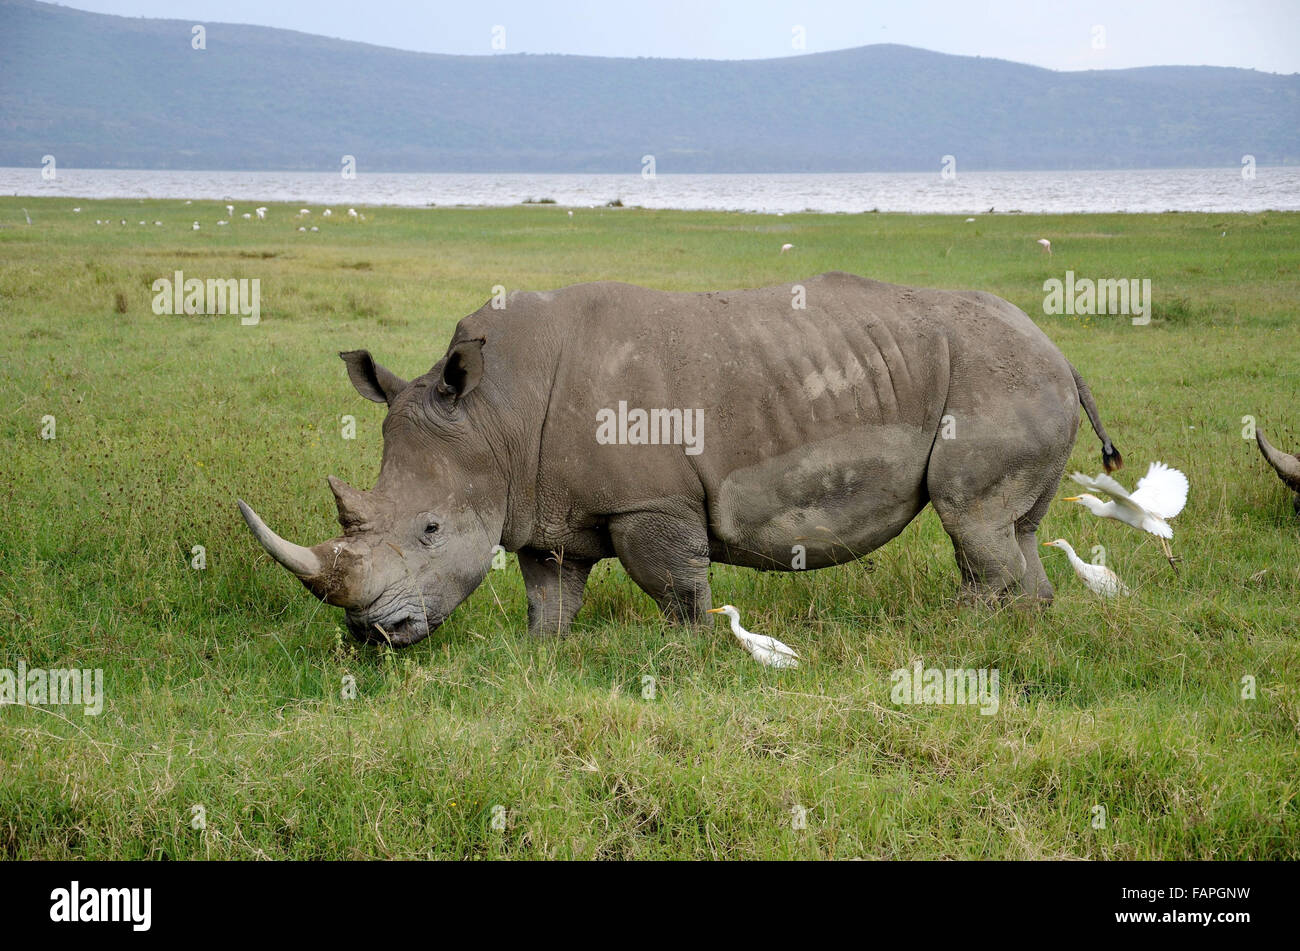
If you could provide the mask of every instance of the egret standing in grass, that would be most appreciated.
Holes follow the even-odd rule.
[[[1036,241],[1042,248],[1045,253],[1052,255],[1051,241],[1045,238],[1041,238]]]
[[[1156,536],[1172,568],[1177,569],[1168,541],[1174,536],[1168,521],[1178,515],[1185,507],[1189,489],[1188,479],[1182,472],[1157,461],[1152,463],[1131,494],[1114,478],[1103,473],[1092,479],[1076,471],[1071,477],[1077,484],[1112,497],[1108,502],[1086,493],[1064,499],[1082,504],[1098,517],[1115,519]]]
[[[708,613],[721,613],[729,617],[732,632],[749,653],[763,665],[783,669],[798,667],[798,656],[793,649],[774,638],[749,632],[740,625],[739,612],[734,606],[728,604],[718,608],[710,609]]]
[[[1129,595],[1130,591],[1112,570],[1105,566],[1084,562],[1065,539],[1059,539],[1043,542],[1043,546],[1059,548],[1065,552],[1076,573],[1090,590],[1105,597],[1113,597],[1117,595]]]

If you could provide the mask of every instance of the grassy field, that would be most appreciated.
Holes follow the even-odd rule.
[[[68,707],[0,707],[0,858],[670,857],[1300,858],[1300,529],[1287,492],[1241,431],[1250,414],[1277,445],[1300,449],[1300,215],[1027,216],[760,215],[605,209],[365,209],[364,223],[311,215],[320,232],[298,233],[293,208],[271,206],[267,221],[215,226],[225,203],[55,200],[0,198],[0,438],[0,666],[103,668],[106,700],[99,717]],[[708,633],[670,628],[614,561],[596,569],[572,636],[532,641],[518,569],[499,570],[428,640],[401,652],[354,645],[335,610],[318,605],[249,535],[233,503],[241,495],[286,536],[310,544],[336,533],[328,472],[368,488],[378,472],[382,410],[354,393],[336,351],[364,347],[404,377],[421,374],[442,354],[455,322],[487,300],[493,286],[538,289],[611,278],[667,289],[725,289],[789,281],[834,268],[915,285],[991,290],[1027,310],[1089,380],[1131,483],[1157,458],[1189,473],[1191,502],[1174,523],[1182,573],[1175,578],[1152,539],[1058,501],[1039,532],[1086,551],[1100,543],[1135,596],[1101,603],[1078,582],[1062,555],[1044,550],[1058,601],[1045,613],[958,607],[952,547],[931,510],[868,561],[797,575],[714,567],[714,602],[740,605],[748,627],[792,643],[806,660],[797,672],[765,670],[737,648],[723,624]],[[1155,305],[1149,327],[1118,317],[1043,316],[1043,281],[1071,269],[1080,277],[1151,278]],[[189,277],[260,278],[261,324],[243,327],[236,316],[155,316],[151,283],[180,269]],[[926,667],[999,669],[1001,709],[891,704],[890,672],[920,659]],[[1095,473],[1098,445],[1085,426],[1071,464]],[[356,416],[356,439],[341,438],[345,414]],[[56,439],[40,439],[44,416],[55,417]],[[206,568],[191,568],[193,546],[206,549]]]

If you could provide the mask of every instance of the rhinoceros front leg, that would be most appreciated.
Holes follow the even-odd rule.
[[[638,512],[611,517],[609,529],[615,552],[632,580],[653,599],[669,619],[677,623],[702,624],[707,621],[706,612],[712,607],[708,571],[710,562],[707,532],[703,516],[692,513]]]
[[[517,552],[518,561],[525,585],[528,602],[528,621],[529,633],[535,636],[550,636],[567,633],[571,622],[581,606],[586,582],[594,562],[572,558],[561,552],[545,552],[524,547]]]

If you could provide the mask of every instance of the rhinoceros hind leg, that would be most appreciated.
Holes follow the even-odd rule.
[[[961,575],[961,587],[959,596],[962,601],[980,603],[1036,593],[1036,579],[1026,577],[1031,574],[1011,517],[996,522],[945,506],[936,499],[935,508],[953,543],[957,562]]]
[[[707,612],[712,606],[708,572],[710,562],[708,539],[703,516],[691,513],[635,512],[616,516],[610,519],[609,530],[616,554],[633,581],[657,603],[665,615],[674,622],[698,625],[708,623]]]
[[[1023,581],[1023,589],[1026,594],[1035,598],[1044,605],[1050,604],[1054,599],[1054,590],[1047,576],[1039,554],[1040,550],[1035,530],[1024,532],[1017,528],[1016,538],[1025,561],[1026,569]]]
[[[524,548],[518,551],[517,556],[528,599],[528,632],[535,636],[551,636],[567,633],[571,622],[581,606],[586,582],[594,562],[576,559],[561,552],[556,553]]]
[[[1026,594],[1037,599],[1044,606],[1054,601],[1054,590],[1046,575],[1040,556],[1041,548],[1037,539],[1036,531],[1042,518],[1046,513],[1055,495],[1058,476],[1026,515],[1015,523],[1016,538],[1025,561],[1026,569],[1023,581],[1023,589]]]

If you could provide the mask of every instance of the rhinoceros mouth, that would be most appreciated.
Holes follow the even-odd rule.
[[[386,644],[396,647],[408,646],[424,639],[437,624],[431,625],[424,617],[417,615],[403,615],[405,616],[370,619],[347,617],[346,622],[351,633],[360,640],[376,644]]]

